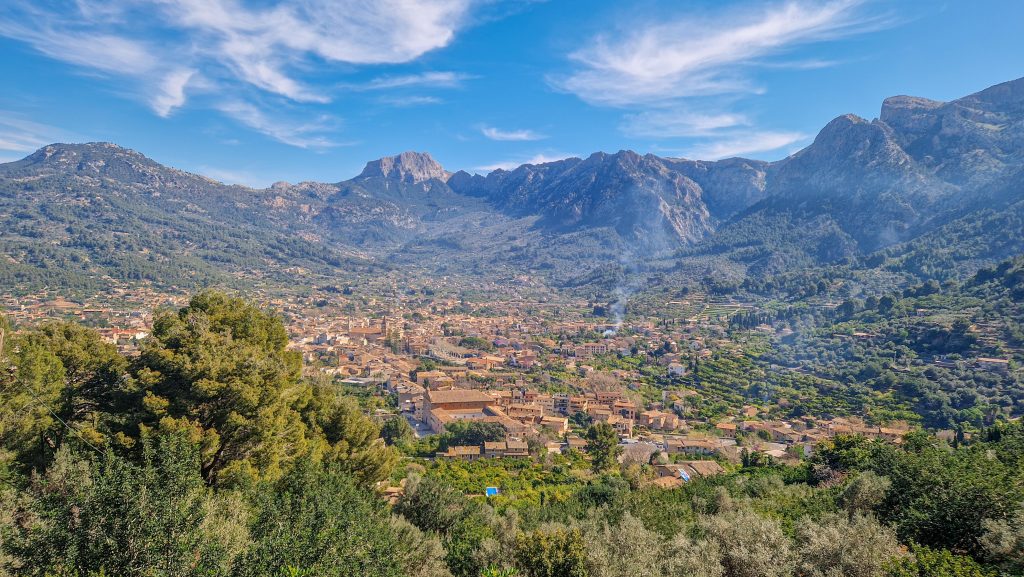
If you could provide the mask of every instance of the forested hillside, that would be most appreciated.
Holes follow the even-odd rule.
[[[773,309],[738,316],[731,321],[736,329],[751,329],[764,322],[795,331],[777,340],[772,350],[763,357],[763,361],[826,378],[847,390],[885,394],[921,417],[925,426],[948,429],[963,424],[978,426],[992,422],[999,414],[1016,417],[1024,413],[1024,388],[1019,373],[1008,368],[1024,361],[1024,334],[1020,320],[1024,317],[1024,258],[1019,257],[982,270],[960,282],[950,280],[941,284],[934,280],[894,293],[845,300],[834,308],[807,307],[806,303],[779,304]]]

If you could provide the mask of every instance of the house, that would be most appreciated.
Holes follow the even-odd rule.
[[[434,380],[448,376],[443,371],[418,371],[416,374],[416,383],[422,386],[430,385],[434,385]]]
[[[639,413],[639,424],[653,430],[657,430],[670,431],[679,428],[681,424],[681,420],[673,413],[654,410],[650,410]]]
[[[606,345],[603,343],[585,343],[575,347],[575,356],[587,357],[606,354],[608,350]]]
[[[624,418],[618,415],[611,415],[606,422],[613,427],[620,436],[620,437],[629,438],[633,437],[634,423],[633,419]]]
[[[631,401],[623,400],[619,400],[615,400],[612,405],[612,410],[620,415],[621,417],[629,419],[636,419],[637,409],[636,404]]]
[[[545,445],[545,449],[550,453],[562,453],[564,444],[557,442],[546,442]]]
[[[879,427],[880,437],[890,442],[896,442],[901,441],[908,431],[901,429],[883,427]]]
[[[723,467],[717,462],[708,460],[709,461],[688,461],[681,463],[689,467],[700,477],[708,477],[724,473],[725,471]]]
[[[438,452],[436,455],[437,458],[457,459],[471,461],[479,459],[481,456],[481,447],[477,446],[450,446],[446,452]]]
[[[484,442],[483,449],[483,453],[485,458],[495,458],[503,456],[507,448],[506,442],[502,441],[495,442]]]
[[[527,441],[510,440],[506,442],[506,450],[503,456],[508,457],[529,457],[528,446]]]
[[[556,393],[551,396],[552,400],[552,405],[554,412],[566,415],[574,414],[570,412],[570,396],[566,393]]]
[[[495,365],[501,363],[495,363],[487,358],[477,357],[466,359],[466,366],[468,369],[481,370],[491,370]]]
[[[588,398],[581,396],[571,396],[568,398],[567,415],[573,415],[579,412],[583,412],[586,413],[588,408]]]
[[[803,436],[801,433],[794,431],[790,428],[786,427],[774,427],[769,430],[772,439],[774,442],[791,444],[801,441]]]
[[[576,436],[569,436],[566,440],[567,448],[586,452],[587,443],[586,439]]]
[[[718,434],[723,437],[730,438],[736,438],[737,425],[735,423],[727,422],[721,422],[723,423],[718,423],[715,427]]]
[[[718,443],[707,439],[696,439],[684,438],[682,439],[670,439],[665,441],[666,452],[670,454],[682,453],[706,455],[712,455],[716,453],[719,447]]]
[[[682,364],[677,362],[673,362],[668,365],[668,375],[674,377],[682,377],[686,375],[688,371],[687,367]]]
[[[660,476],[652,481],[650,482],[650,486],[661,489],[669,490],[681,487],[686,483],[681,477],[668,475],[666,476]]]
[[[512,404],[507,407],[505,412],[510,418],[522,420],[539,421],[544,415],[544,410],[542,406],[538,404]]]
[[[470,389],[449,389],[447,390],[430,390],[425,393],[424,399],[425,407],[429,410],[438,408],[448,410],[478,410],[482,412],[484,408],[495,403],[494,397],[481,391]]]
[[[449,389],[447,390],[429,390],[423,396],[422,408],[419,413],[421,420],[429,426],[433,432],[438,433],[442,432],[446,423],[456,420],[463,419],[482,420],[499,414],[500,410],[495,405],[495,399],[491,396],[480,391],[469,389]]]
[[[543,416],[540,421],[541,426],[551,429],[556,434],[560,436],[568,432],[569,428],[569,420],[565,417]]]

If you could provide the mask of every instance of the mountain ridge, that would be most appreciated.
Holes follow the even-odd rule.
[[[135,233],[144,252],[163,242],[159,238],[203,236],[203,226],[218,227],[218,246],[241,263],[265,251],[251,241],[292,248],[261,256],[273,268],[286,269],[296,253],[311,267],[331,271],[333,262],[406,263],[412,253],[436,262],[441,255],[465,269],[482,271],[504,266],[525,272],[560,271],[563,282],[582,267],[593,272],[611,265],[636,270],[639,262],[666,260],[674,254],[717,259],[718,267],[743,269],[748,274],[772,274],[788,267],[828,264],[901,245],[982,210],[1024,201],[1024,79],[1017,79],[947,102],[907,95],[885,98],[875,120],[844,113],[826,124],[807,147],[774,163],[737,157],[715,161],[669,158],[623,150],[476,174],[448,171],[427,152],[405,152],[370,161],[357,176],[337,182],[277,183],[263,190],[224,184],[204,176],[166,167],[138,152],[109,143],[51,144],[15,162],[0,165],[0,214],[8,231],[0,239],[8,261],[40,263],[26,256],[39,238],[87,269],[111,273],[117,257],[100,266],[89,253],[93,244],[118,252],[112,231],[94,230],[81,239],[73,231],[91,229],[86,217],[102,222],[137,221]],[[189,239],[184,242],[199,260],[211,265],[211,248]],[[53,206],[29,206],[28,195]],[[179,258],[163,249],[167,263]],[[191,231],[176,230],[175,218]],[[35,213],[39,219],[14,218]],[[145,199],[134,207],[128,199]]]

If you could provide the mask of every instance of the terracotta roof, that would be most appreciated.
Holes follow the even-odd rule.
[[[427,396],[431,404],[446,403],[494,402],[494,398],[487,394],[477,390],[469,389],[451,389],[449,390],[432,390],[427,392]]]

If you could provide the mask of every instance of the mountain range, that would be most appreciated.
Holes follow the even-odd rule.
[[[1020,78],[947,103],[904,95],[886,99],[876,120],[843,114],[826,125],[808,147],[776,163],[739,158],[709,162],[620,151],[478,174],[447,171],[427,153],[408,152],[369,162],[357,177],[334,183],[280,183],[258,190],[224,184],[159,164],[137,152],[108,143],[52,144],[16,162],[0,164],[0,281],[14,289],[58,285],[89,287],[116,280],[184,287],[235,280],[293,283],[299,274],[321,278],[399,267],[417,267],[434,274],[536,274],[557,285],[606,285],[633,271],[726,273],[741,278],[781,274],[814,267],[842,266],[908,269],[918,278],[959,274],[1024,251],[1024,80]]]

